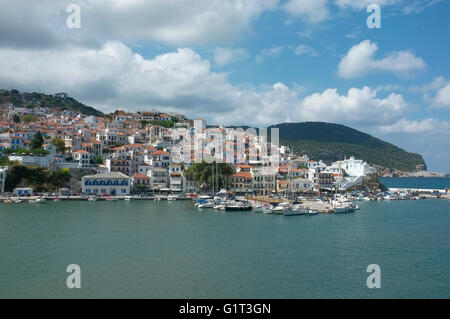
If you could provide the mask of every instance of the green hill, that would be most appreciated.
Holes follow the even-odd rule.
[[[425,164],[421,155],[408,152],[394,145],[367,134],[343,125],[320,122],[304,122],[302,123],[284,123],[271,126],[270,128],[279,128],[280,139],[280,143],[286,145],[293,147],[294,153],[301,155],[306,154],[312,159],[317,160],[321,159],[330,162],[335,161],[352,156],[366,161],[370,164],[373,164],[388,168],[396,169],[404,171],[415,171],[418,164]]]
[[[104,114],[92,107],[85,105],[70,97],[58,97],[54,95],[49,95],[35,92],[31,93],[21,93],[17,90],[0,90],[0,104],[7,102],[13,103],[15,106],[20,107],[34,108],[39,106],[54,110],[67,110],[79,112],[88,115],[103,116]]]

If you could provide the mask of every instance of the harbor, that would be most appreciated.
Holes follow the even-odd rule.
[[[448,278],[449,208],[450,202],[436,199],[402,201],[390,200],[357,202],[360,210],[350,214],[319,214],[309,217],[305,215],[289,217],[282,214],[266,214],[253,211],[227,211],[197,208],[194,201],[179,200],[173,201],[126,200],[90,202],[77,200],[54,202],[49,200],[42,204],[0,204],[0,296],[4,298],[189,298],[346,298],[397,298],[450,297],[446,284]],[[375,291],[366,288],[366,266],[371,263],[379,264],[383,270],[383,288]],[[67,289],[65,282],[67,264],[78,263],[83,272],[82,289]],[[407,258],[398,258],[406,254]]]

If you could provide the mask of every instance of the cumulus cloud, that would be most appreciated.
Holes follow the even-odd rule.
[[[249,55],[247,51],[243,48],[237,48],[235,49],[231,48],[227,48],[219,47],[214,49],[214,54],[213,58],[216,65],[223,66],[230,63],[242,60],[248,57]]]
[[[286,12],[290,15],[294,17],[298,17],[312,23],[317,23],[328,19],[330,14],[327,0],[316,0],[312,1],[308,0],[290,0],[282,6]]]
[[[398,133],[409,134],[425,133],[434,131],[438,131],[441,135],[444,131],[448,135],[450,131],[450,122],[446,121],[442,121],[432,118],[425,119],[418,121],[410,120],[403,118],[393,124],[389,125],[383,125],[378,128],[381,133],[388,134],[394,134]]]
[[[28,50],[8,49],[0,49],[0,87],[13,87],[30,92],[44,87],[47,93],[66,92],[83,102],[106,111],[122,108],[136,111],[151,107],[183,112],[188,115],[205,117],[215,123],[234,124],[269,125],[279,122],[312,120],[336,122],[356,126],[390,125],[404,116],[408,108],[402,96],[398,94],[391,94],[383,98],[376,95],[377,91],[367,87],[349,89],[346,95],[340,95],[336,89],[329,89],[302,98],[303,91],[280,82],[270,86],[262,86],[256,89],[242,88],[232,85],[227,78],[227,72],[212,72],[210,62],[191,49],[183,48],[147,59],[120,42],[109,42],[97,49],[88,49],[80,47],[66,47],[53,50],[32,49]]]
[[[429,83],[424,84],[420,86],[414,85],[416,86],[411,86],[409,89],[410,92],[415,93],[427,93],[436,91],[442,88],[448,83],[450,83],[448,80],[441,76],[437,77],[436,77]]]
[[[263,12],[276,8],[280,0],[231,0],[227,1],[217,0],[171,0],[159,1],[137,0],[79,0],[75,2],[80,5],[82,26],[80,29],[71,30],[66,27],[66,20],[69,15],[65,10],[70,2],[46,0],[36,1],[16,0],[7,2],[0,2],[0,39],[2,39],[2,46],[19,47],[63,45],[69,42],[101,46],[103,42],[113,40],[138,42],[143,41],[154,41],[177,46],[183,45],[232,42],[243,34],[250,31],[252,24]]]
[[[435,96],[432,100],[432,106],[434,106],[440,108],[450,108],[450,82],[446,85],[438,90]]]
[[[388,53],[383,59],[376,59],[374,56],[378,50],[378,46],[369,40],[365,40],[360,43],[352,47],[341,61],[338,67],[338,73],[341,78],[355,78],[375,72],[392,72],[398,75],[407,75],[414,71],[422,70],[427,66],[422,58],[416,56],[409,51],[396,51]]]
[[[336,5],[337,5],[342,8],[350,8],[355,10],[359,10],[367,8],[368,5],[373,4],[377,4],[381,6],[389,6],[398,4],[402,2],[404,0],[335,0]]]

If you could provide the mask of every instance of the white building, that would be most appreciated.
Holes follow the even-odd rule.
[[[361,176],[365,176],[369,174],[373,174],[376,173],[376,169],[371,167],[368,163],[363,161],[364,160],[359,160],[355,159],[353,156],[348,159],[342,161],[338,161],[333,163],[332,166],[336,166],[340,167],[344,170],[347,175],[355,177]]]
[[[160,189],[165,188],[167,188],[169,180],[168,174],[168,170],[166,168],[156,167],[152,167],[148,172],[147,174],[150,178],[150,183],[152,188]]]
[[[82,194],[98,195],[100,196],[104,194],[115,196],[118,195],[129,195],[131,191],[132,183],[132,178],[122,173],[118,172],[109,172],[105,173],[93,175],[89,175],[82,177]]]
[[[79,150],[72,153],[72,157],[75,163],[77,163],[78,167],[78,168],[82,169],[83,168],[92,168],[93,166],[92,162],[91,164],[92,157],[93,156],[89,153],[83,150]]]
[[[313,183],[311,180],[299,177],[291,180],[291,190],[296,192],[300,192],[309,191],[313,190]]]

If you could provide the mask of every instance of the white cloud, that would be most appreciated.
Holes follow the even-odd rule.
[[[418,0],[412,1],[410,0],[404,5],[402,9],[402,13],[407,15],[410,14],[417,14],[421,12],[428,7],[443,1],[444,0]]]
[[[232,49],[234,48],[227,48],[219,47],[214,49],[214,54],[213,58],[216,65],[223,66],[230,63],[242,60],[248,57],[249,56],[248,52],[245,49],[241,48]]]
[[[450,122],[446,121],[442,121],[432,118],[425,119],[418,121],[410,120],[403,118],[394,124],[382,126],[378,128],[379,132],[386,134],[394,134],[398,133],[407,134],[413,134],[426,133],[434,131],[439,132],[441,135],[444,131],[448,135],[450,131]]]
[[[257,54],[256,58],[256,62],[258,63],[262,63],[266,58],[277,58],[285,49],[285,47],[283,46],[273,46],[269,48],[264,48],[261,52]]]
[[[290,0],[284,4],[284,10],[290,15],[301,18],[309,22],[313,23],[317,23],[328,19],[330,14],[328,9],[327,0],[313,0],[315,1],[307,0]]]
[[[373,57],[378,50],[378,46],[369,40],[365,40],[360,43],[352,47],[341,61],[338,67],[338,73],[341,78],[356,78],[371,73],[384,71],[385,72],[392,72],[398,75],[407,75],[414,71],[425,69],[426,65],[422,58],[416,56],[409,51],[396,51],[388,53],[384,58],[378,60]]]
[[[347,95],[339,95],[336,89],[328,89],[321,93],[316,93],[306,97],[302,102],[301,114],[303,119],[312,120],[318,120],[325,119],[340,123],[344,123],[362,126],[374,126],[394,122],[407,112],[407,104],[401,95],[392,93],[387,97],[383,99],[377,97],[377,92],[369,87],[363,87],[362,89],[354,88],[349,89]]]
[[[377,91],[367,87],[349,89],[346,95],[340,95],[336,89],[330,89],[304,97],[299,96],[304,93],[298,86],[290,87],[281,82],[258,88],[240,88],[229,83],[226,72],[213,72],[209,61],[203,58],[190,48],[183,48],[148,59],[135,53],[121,42],[109,42],[97,50],[78,47],[67,47],[54,50],[30,49],[32,50],[0,49],[0,87],[14,87],[24,91],[33,91],[44,87],[49,94],[59,91],[65,92],[87,104],[108,111],[122,108],[136,111],[151,107],[183,112],[188,115],[205,117],[212,122],[228,125],[233,124],[268,125],[281,122],[310,120],[335,122],[360,127],[371,127],[381,125],[390,125],[404,117],[408,110],[407,104],[400,94],[391,94],[384,98],[377,96]]]
[[[300,45],[296,47],[294,51],[294,54],[298,55],[302,55],[306,54],[312,56],[317,56],[319,55],[315,49],[311,47],[304,45]]]
[[[0,2],[0,38],[3,46],[23,47],[57,45],[65,45],[69,42],[100,46],[105,41],[125,41],[129,42],[154,41],[172,45],[184,45],[214,43],[230,43],[250,31],[253,23],[265,11],[275,9],[280,0],[230,0],[226,1],[218,0],[169,0],[159,1],[137,0],[79,0],[75,2],[81,6],[81,14],[82,28],[70,31],[66,26],[66,20],[70,13],[65,12],[69,2],[45,0],[38,1],[16,0]]]
[[[448,80],[441,76],[437,77],[435,77],[432,82],[419,86],[411,86],[409,89],[410,92],[415,93],[427,93],[436,91],[440,89],[446,85],[448,83],[450,83]]]
[[[336,5],[337,5],[342,8],[350,8],[354,10],[359,10],[367,8],[368,5],[373,4],[377,4],[381,6],[389,6],[398,4],[402,2],[402,0],[335,0]]]
[[[432,105],[439,108],[450,108],[450,83],[443,87],[437,92],[435,97],[432,100]]]

